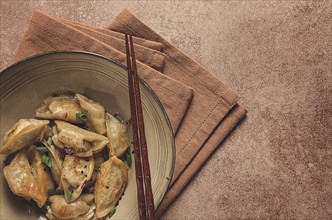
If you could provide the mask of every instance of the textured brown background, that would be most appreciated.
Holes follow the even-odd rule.
[[[189,1],[64,1],[17,1],[1,0],[1,13],[0,32],[1,36],[0,69],[5,68],[9,63],[27,26],[29,18],[35,9],[54,15],[103,27],[126,6],[147,24],[196,60],[242,95],[242,103],[248,110],[247,118],[215,153],[164,216],[165,219],[231,219],[235,218],[316,219],[332,219],[332,50],[332,1]]]

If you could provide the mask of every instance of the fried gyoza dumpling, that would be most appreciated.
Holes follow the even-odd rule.
[[[62,166],[61,175],[61,183],[64,190],[65,198],[67,202],[71,202],[76,200],[80,195],[87,182],[91,177],[94,170],[94,160],[92,156],[87,158],[82,158],[74,156],[66,155]]]
[[[87,157],[91,156],[95,153],[99,152],[105,147],[108,142],[108,138],[90,131],[88,131],[79,127],[66,122],[60,121],[55,121],[58,130],[58,134],[52,137],[57,138],[57,140],[64,145],[57,147],[63,147],[68,153],[72,153],[77,156],[83,157]]]
[[[94,185],[96,181],[99,170],[100,167],[103,162],[105,162],[105,160],[103,156],[102,157],[101,153],[97,153],[99,154],[94,155],[94,171],[92,175],[92,176],[88,182],[87,181],[86,187],[89,188],[89,187]]]
[[[25,198],[28,200],[33,199],[37,203],[39,207],[42,207],[46,201],[48,197],[48,190],[54,188],[54,184],[50,175],[47,171],[47,167],[45,165],[42,160],[42,154],[32,148],[27,149],[19,151],[10,164],[3,169],[4,176],[12,192],[17,195]]]
[[[81,113],[83,111],[82,110],[78,102],[75,97],[68,96],[64,95],[60,96],[54,97],[51,96],[47,98],[43,101],[43,105],[36,110],[36,117],[40,118],[53,119],[57,119],[66,121],[74,123],[84,123],[81,119],[76,116],[77,113]]]
[[[61,183],[60,185],[61,172],[63,161],[61,157],[61,153],[59,149],[55,148],[52,144],[50,145],[46,143],[47,144],[44,144],[47,148],[49,152],[48,154],[50,159],[51,159],[52,165],[50,169],[52,174],[53,178],[58,186],[58,190],[62,190]]]
[[[88,126],[88,130],[90,130],[97,133],[102,135],[106,133],[105,120],[105,110],[103,106],[96,102],[95,102],[80,94],[76,94],[76,97],[79,101],[80,105],[84,111],[87,115],[87,119],[86,124]]]
[[[107,135],[109,142],[108,146],[110,150],[109,157],[115,156],[119,157],[126,151],[129,146],[129,139],[126,125],[122,123],[117,119],[110,114],[108,112],[106,115],[106,119]]]
[[[60,185],[61,171],[62,167],[58,165],[57,161],[52,154],[49,154],[49,157],[51,161],[52,165],[52,167],[50,169],[54,180],[59,187]],[[61,188],[61,187],[57,189],[59,190],[63,189]]]
[[[58,195],[50,196],[49,199],[52,204],[51,203],[51,208],[49,209],[47,213],[47,217],[51,220],[56,219],[81,219],[79,220],[88,219],[92,219],[94,215],[93,209],[89,206],[93,203],[94,198],[93,194],[83,194],[75,201],[71,203],[67,203],[63,195]]]
[[[118,157],[113,156],[112,158],[101,164],[99,174],[98,172],[97,180],[95,184],[94,192],[96,207],[96,214],[97,218],[105,217],[115,206],[121,197],[124,190],[126,186],[128,175],[127,167],[124,162],[117,158]]]
[[[44,163],[42,159],[43,154],[36,150],[32,150],[31,153],[31,169],[34,177],[39,186],[40,187],[38,187],[43,199],[43,201],[47,199],[48,197],[48,190],[54,188],[54,183],[46,165]]]
[[[43,134],[46,126],[50,123],[49,122],[48,120],[26,119],[20,119],[6,134],[4,138],[4,144],[0,149],[0,154],[4,154],[8,155],[17,151],[25,148],[30,146],[34,141],[40,140],[43,138]]]

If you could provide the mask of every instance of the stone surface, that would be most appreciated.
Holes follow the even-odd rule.
[[[156,1],[48,1],[44,0],[34,1],[2,0],[0,4],[1,70],[8,65],[28,24],[29,18],[34,10],[40,10],[46,13],[102,27],[113,17],[126,7],[164,37],[196,60],[242,95],[242,103],[248,110],[248,116],[214,154],[163,217],[167,219],[232,219],[236,218],[295,219],[332,219],[332,62],[332,1]]]

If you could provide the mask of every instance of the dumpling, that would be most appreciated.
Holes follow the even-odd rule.
[[[76,200],[81,194],[83,189],[88,181],[91,177],[94,169],[94,160],[92,156],[87,158],[82,158],[74,156],[66,155],[62,166],[61,175],[61,183],[64,190],[65,198],[67,202],[71,202]]]
[[[51,161],[52,165],[52,167],[50,169],[54,180],[58,186],[60,186],[61,170],[62,167],[58,165],[57,160],[52,154],[49,154],[49,157]],[[58,189],[61,190],[61,187]]]
[[[105,217],[115,206],[118,202],[122,195],[127,183],[128,175],[127,167],[124,162],[117,158],[118,157],[113,156],[112,158],[101,164],[94,190],[95,201],[96,205],[96,214],[97,218]]]
[[[107,135],[109,142],[108,146],[110,150],[109,153],[109,157],[111,157],[114,155],[118,157],[119,157],[128,149],[129,145],[129,139],[127,131],[127,126],[111,115],[111,114],[107,113],[106,115],[106,119]]]
[[[64,145],[58,147],[62,148],[68,153],[73,154],[77,156],[83,157],[87,157],[91,156],[95,153],[100,152],[107,144],[109,142],[107,137],[100,135],[90,131],[85,130],[79,127],[66,122],[60,121],[55,121],[57,127],[58,133],[51,139],[58,139],[54,142],[58,141]]]
[[[87,183],[86,186],[88,188],[94,185],[96,181],[99,170],[100,167],[103,162],[105,162],[105,160],[103,156],[99,153],[95,155],[94,156],[94,171],[91,178],[90,179]]]
[[[12,192],[17,195],[25,198],[28,200],[33,199],[37,203],[39,207],[42,207],[46,201],[48,197],[48,190],[54,188],[54,184],[53,183],[50,175],[47,171],[47,167],[43,164],[42,159],[42,154],[39,152],[30,148],[28,149],[19,151],[10,164],[3,168],[4,176]]]
[[[105,110],[103,106],[96,102],[95,102],[80,94],[76,94],[76,97],[79,101],[80,105],[84,111],[87,115],[87,119],[86,124],[88,126],[88,130],[90,130],[97,133],[102,135],[106,133],[105,120]]]
[[[40,205],[44,204],[48,197],[48,190],[50,189],[54,189],[54,183],[52,178],[49,172],[47,167],[44,163],[42,159],[43,154],[36,150],[32,150],[30,155],[31,159],[31,170],[35,180],[38,185],[38,188],[42,197],[42,202]]]
[[[49,199],[51,203],[51,207],[48,211],[46,215],[47,215],[48,219],[52,220],[55,219],[81,219],[79,220],[88,219],[92,219],[94,216],[93,208],[89,207],[93,204],[94,198],[93,194],[83,194],[75,201],[71,203],[67,203],[63,195],[58,195],[50,196]]]
[[[45,99],[43,102],[42,106],[37,109],[36,112],[36,117],[40,118],[53,119],[57,119],[66,121],[74,123],[81,123],[85,122],[83,121],[75,115],[82,112],[82,110],[78,102],[75,97],[63,95],[55,97],[51,96]]]
[[[63,162],[63,159],[61,158],[61,154],[60,150],[54,147],[54,145],[50,145],[46,143],[43,144],[47,147],[47,148],[49,152],[48,155],[51,160],[52,164],[51,168],[50,168],[53,178],[58,186],[58,190],[62,190],[62,187],[60,183],[61,173],[62,166]]]
[[[44,131],[49,122],[48,120],[26,119],[20,119],[5,135],[4,140],[4,144],[0,149],[0,154],[4,154],[8,155],[17,151],[25,148],[30,146],[33,142],[38,140],[39,141],[43,138],[44,134]]]

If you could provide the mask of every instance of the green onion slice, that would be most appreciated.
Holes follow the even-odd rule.
[[[117,111],[114,115],[114,116],[119,122],[124,123],[123,119],[120,117],[118,112]]]
[[[131,154],[129,150],[128,149],[125,153],[125,158],[127,163],[129,167],[130,168],[131,168],[132,162],[132,158]]]
[[[49,167],[51,168],[52,166],[52,162],[50,158],[48,156],[44,155],[42,157],[42,161]]]
[[[49,152],[47,148],[44,146],[39,146],[35,147],[35,149],[43,153],[48,152]]]
[[[77,112],[76,115],[76,117],[82,120],[82,121],[86,121],[88,119],[87,115],[83,113]]]
[[[115,206],[109,213],[109,218],[113,216],[115,214],[116,210]]]
[[[71,201],[73,192],[73,189],[71,188],[69,188],[67,193],[67,197],[68,201]]]
[[[132,122],[132,118],[129,118],[126,122],[127,126],[128,125]]]
[[[51,196],[52,195],[56,195],[60,193],[54,189],[49,189],[48,191],[48,195],[50,195]]]
[[[53,142],[51,137],[49,137],[47,141],[48,146],[54,145],[53,144]]]

